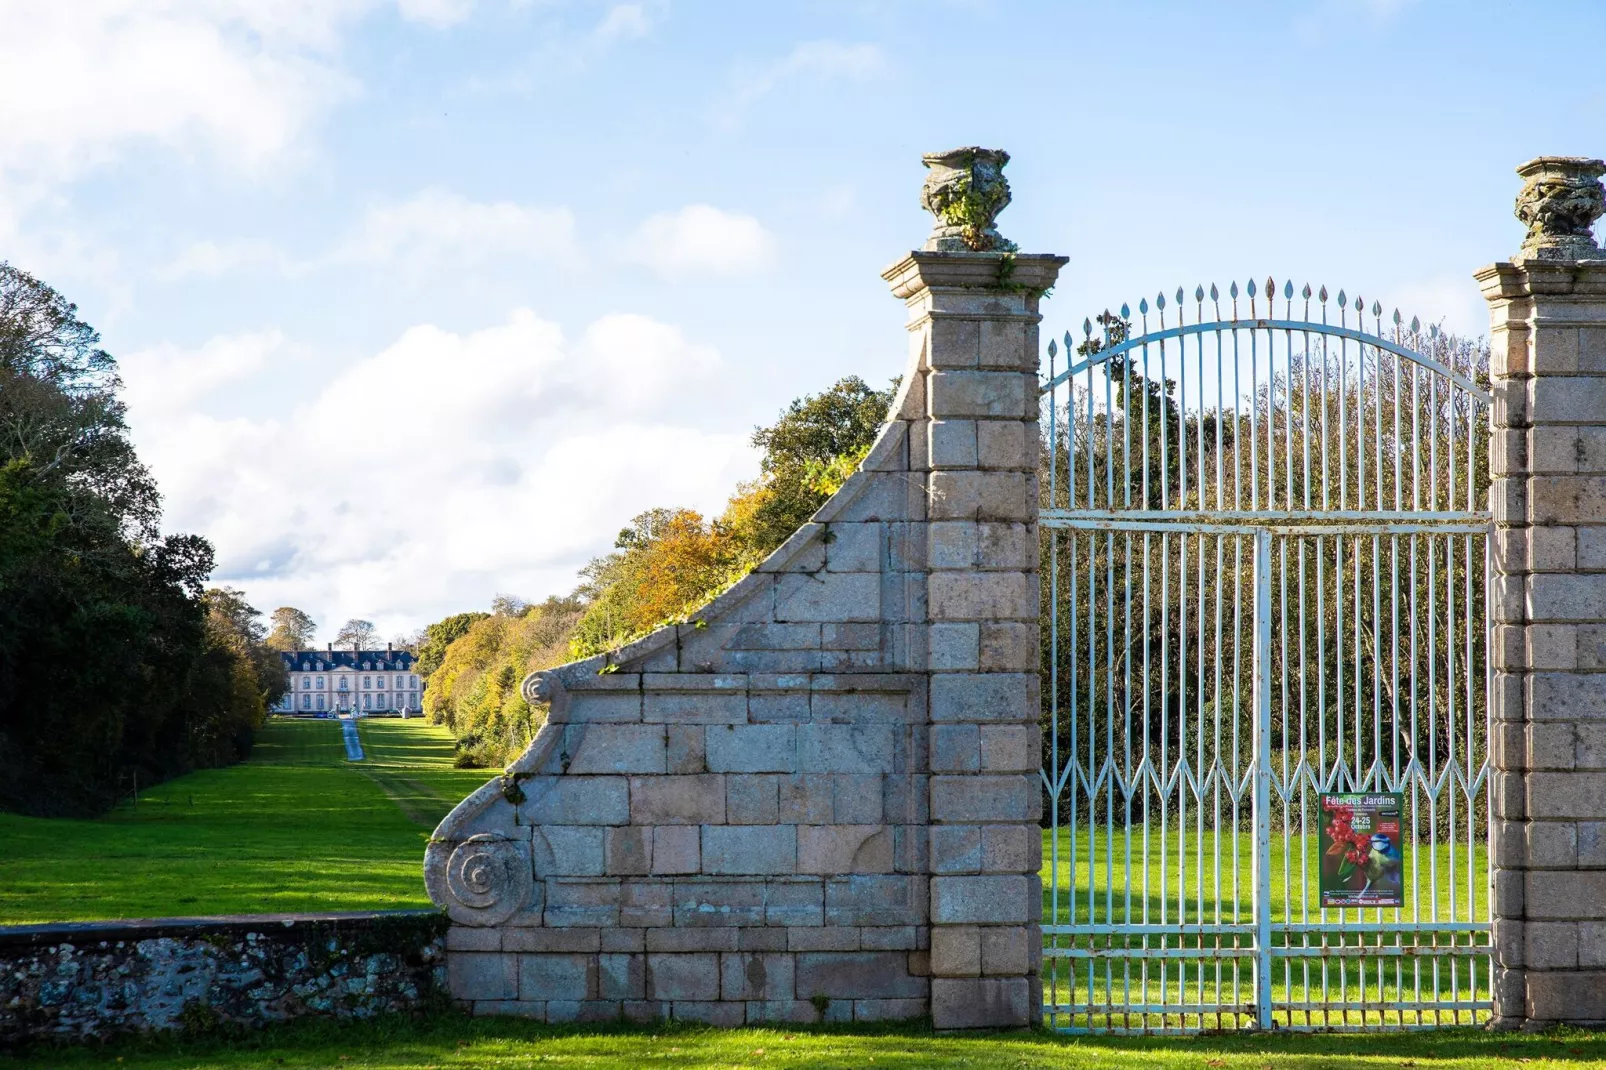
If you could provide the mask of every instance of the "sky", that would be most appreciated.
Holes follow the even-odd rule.
[[[1538,154],[1606,155],[1606,81],[1594,59],[1606,35],[1606,3],[1550,0],[1539,10],[1479,0],[1281,0],[1272,3],[802,0],[748,3],[677,0],[0,0],[0,257],[43,278],[76,302],[122,368],[133,438],[164,492],[166,529],[206,535],[218,550],[216,582],[242,588],[260,610],[292,604],[314,615],[324,642],[351,616],[394,636],[507,593],[533,600],[565,591],[636,513],[670,504],[716,513],[737,482],[758,473],[749,436],[796,398],[854,374],[879,387],[904,369],[903,310],[878,275],[930,230],[918,203],[922,154],[974,143],[1008,150],[1014,199],[998,226],[1025,251],[1071,258],[1045,308],[1045,339],[1108,307],[1182,286],[1267,277],[1341,287],[1464,334],[1487,329],[1472,271],[1517,251],[1515,165]]]

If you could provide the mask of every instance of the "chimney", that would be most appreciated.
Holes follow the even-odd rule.
[[[387,641],[387,656],[393,655],[393,643]]]
[[[332,642],[330,642],[327,647],[328,652],[332,655]]]

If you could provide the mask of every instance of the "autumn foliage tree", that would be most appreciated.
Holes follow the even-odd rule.
[[[617,536],[614,553],[593,560],[583,572],[580,593],[589,606],[576,628],[571,645],[575,658],[608,650],[690,613],[751,570],[814,514],[863,460],[885,420],[896,384],[878,392],[856,377],[846,377],[821,394],[794,400],[773,425],[755,430],[751,442],[764,450],[759,480],[739,485],[721,515],[710,522],[695,510],[658,508],[640,514]]]
[[[310,615],[295,607],[284,606],[274,610],[270,617],[270,629],[265,640],[267,645],[278,651],[295,651],[309,649],[316,633],[316,624]]]
[[[793,401],[772,426],[755,429],[751,442],[764,451],[758,479],[739,485],[721,513],[710,519],[688,508],[653,508],[639,514],[617,535],[613,551],[588,563],[575,594],[532,605],[498,594],[490,614],[459,614],[430,625],[419,648],[418,671],[428,676],[423,706],[432,722],[449,725],[458,739],[460,764],[492,767],[515,757],[542,724],[543,711],[531,708],[520,693],[520,684],[530,672],[617,647],[668,622],[684,618],[746,574],[811,517],[860,464],[884,423],[897,383],[879,391],[850,376],[820,394]]]
[[[498,600],[498,613],[464,614],[441,621],[454,631],[463,627],[429,675],[422,705],[429,722],[449,726],[458,740],[458,765],[465,767],[500,766],[524,749],[542,722],[542,716],[531,708],[519,690],[527,673],[567,661],[569,636],[584,607],[579,598],[552,597],[535,605]]]

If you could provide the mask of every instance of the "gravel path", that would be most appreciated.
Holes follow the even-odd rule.
[[[357,724],[355,718],[350,716],[342,716],[343,739],[346,751],[347,761],[361,761],[365,759],[358,732]]]

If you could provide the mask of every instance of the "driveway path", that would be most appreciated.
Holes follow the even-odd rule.
[[[341,719],[343,732],[343,739],[346,751],[347,761],[362,761],[365,757],[360,740],[356,720],[352,715],[342,715]]]

